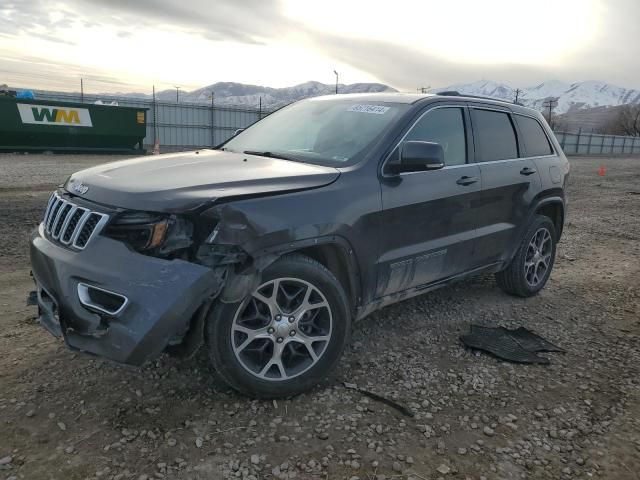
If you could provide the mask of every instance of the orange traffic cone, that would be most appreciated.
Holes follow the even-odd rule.
[[[606,170],[606,168],[605,167],[601,165],[598,170],[598,175],[602,177],[605,176]]]

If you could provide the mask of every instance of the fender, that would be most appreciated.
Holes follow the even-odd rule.
[[[274,256],[278,258],[286,254],[309,248],[323,246],[334,246],[338,248],[345,263],[347,278],[349,284],[350,298],[349,298],[352,308],[356,308],[362,302],[362,296],[361,292],[362,286],[360,271],[355,252],[349,241],[341,235],[328,235],[327,236],[298,240],[279,245],[273,246],[263,250],[262,253],[269,256]]]
[[[551,195],[549,196],[542,196],[537,198],[531,205],[525,222],[523,222],[519,228],[518,235],[519,241],[515,243],[512,251],[510,252],[508,264],[514,256],[525,234],[527,229],[537,210],[546,205],[558,204],[562,207],[561,224],[560,228],[557,233],[559,239],[561,235],[564,223],[565,213],[565,201],[562,195]]]
[[[561,237],[564,225],[565,218],[566,212],[566,202],[564,196],[556,195],[551,196],[546,196],[538,199],[530,211],[527,220],[530,221],[534,215],[537,210],[541,207],[551,204],[556,204],[561,206],[561,210],[560,227],[556,233],[558,234],[558,239]]]

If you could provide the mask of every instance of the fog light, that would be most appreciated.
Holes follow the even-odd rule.
[[[97,287],[83,283],[79,283],[77,287],[78,296],[80,303],[88,309],[107,314],[111,316],[116,316],[123,311],[129,301],[126,296]]]

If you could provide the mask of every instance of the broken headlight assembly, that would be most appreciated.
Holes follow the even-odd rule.
[[[131,211],[118,214],[105,230],[104,234],[110,238],[124,242],[136,251],[147,254],[158,254],[162,256],[188,247],[192,244],[193,226],[191,222],[186,219],[173,215],[167,215],[148,212]]]

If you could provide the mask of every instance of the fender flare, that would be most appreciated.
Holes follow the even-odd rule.
[[[556,205],[560,205],[562,211],[560,221],[560,227],[557,232],[558,238],[559,239],[562,233],[565,221],[566,207],[565,199],[562,196],[552,195],[539,198],[537,202],[533,204],[533,206],[530,211],[529,216],[527,220],[527,224],[529,223],[535,214],[535,212],[544,206],[552,204]]]
[[[527,214],[526,219],[519,228],[517,236],[518,241],[513,243],[514,245],[509,253],[508,260],[503,266],[505,266],[512,260],[516,253],[519,246],[524,238],[528,227],[539,208],[546,206],[544,205],[559,204],[562,208],[562,225],[564,225],[564,217],[566,209],[565,205],[565,201],[563,197],[556,195],[550,195],[548,196],[538,197],[532,204]],[[560,230],[561,231],[557,232],[559,238],[562,231],[562,226]]]

